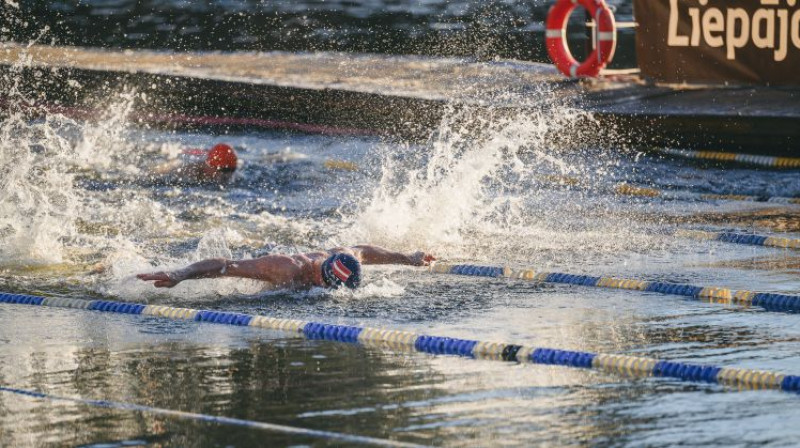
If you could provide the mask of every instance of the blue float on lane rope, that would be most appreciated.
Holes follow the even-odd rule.
[[[595,353],[426,335],[403,331],[312,322],[290,319],[282,319],[246,314],[98,300],[91,301],[67,298],[48,298],[28,295],[0,293],[0,303],[23,305],[75,308],[108,313],[133,314],[180,320],[189,320],[237,326],[250,326],[282,331],[315,339],[382,347],[440,355],[451,355],[471,358],[523,362],[597,370],[603,372],[636,377],[663,377],[686,381],[714,383],[752,389],[774,389],[800,393],[800,377],[774,372],[701,365],[624,355]],[[595,277],[562,275],[556,280],[579,284],[594,281]],[[785,305],[780,297],[759,295],[759,301],[773,301]],[[480,271],[490,275],[497,274],[497,269]],[[676,285],[686,290],[693,288],[686,285]],[[668,284],[658,284],[660,290]]]
[[[515,269],[499,266],[485,266],[461,264],[435,263],[430,270],[436,273],[490,277],[495,278],[499,277],[529,280],[546,283],[566,284],[582,286],[635,290],[687,297],[719,304],[731,304],[743,306],[758,306],[768,311],[793,313],[800,312],[800,296],[777,293],[768,293],[709,286],[704,287],[695,285],[593,276],[554,272],[538,272],[527,268]]]

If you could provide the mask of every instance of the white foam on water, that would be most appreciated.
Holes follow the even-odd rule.
[[[443,259],[539,265],[598,262],[626,251],[641,253],[670,244],[659,223],[647,223],[636,218],[648,211],[600,191],[619,170],[618,153],[587,149],[581,135],[600,132],[590,113],[556,106],[553,94],[529,92],[526,104],[541,103],[550,106],[515,114],[452,108],[428,143],[416,144],[316,137],[226,136],[242,143],[243,170],[237,176],[255,176],[226,190],[162,188],[126,184],[124,180],[146,177],[151,166],[164,159],[175,160],[186,147],[205,147],[217,137],[199,134],[182,135],[128,128],[128,116],[145,97],[133,91],[109,92],[105,117],[83,123],[52,113],[45,119],[30,122],[20,110],[0,125],[0,184],[0,226],[0,265],[101,262],[102,274],[75,280],[93,291],[130,300],[155,299],[215,298],[232,294],[260,294],[266,289],[264,283],[222,279],[186,282],[173,289],[157,289],[134,278],[137,273],[175,269],[209,257],[246,258],[272,253],[295,253],[337,246],[368,243],[408,252],[423,249]],[[385,277],[355,295],[386,297],[403,294],[403,289]],[[307,161],[332,158],[358,163],[356,171],[335,171]],[[585,180],[589,188],[559,188],[545,180],[553,176],[568,176]],[[286,206],[310,210],[309,215],[287,212]],[[281,203],[278,190],[284,187],[291,201]],[[273,159],[276,147],[292,149]]]
[[[553,256],[552,251],[582,250],[609,253],[654,244],[656,239],[641,232],[638,226],[625,217],[623,208],[614,210],[607,200],[580,191],[554,192],[551,186],[543,189],[538,180],[547,175],[566,175],[601,181],[617,162],[596,152],[580,153],[581,142],[577,124],[593,123],[591,116],[583,112],[561,108],[542,110],[535,114],[508,116],[485,116],[465,111],[455,112],[441,124],[438,134],[428,145],[404,148],[409,154],[390,153],[384,160],[381,180],[370,197],[349,223],[359,239],[408,250],[425,249],[443,257],[495,261],[506,259],[528,260]],[[553,141],[553,136],[573,133],[575,141],[566,147]]]
[[[352,293],[355,299],[373,298],[390,298],[402,296],[405,292],[405,287],[397,283],[386,277],[382,276],[377,279],[372,279],[367,282],[362,281],[362,286],[360,287]]]
[[[0,255],[0,266],[32,266],[45,267],[55,264],[82,265],[124,253],[130,260],[144,255],[134,236],[143,235],[162,235],[174,231],[175,223],[171,211],[146,196],[129,191],[95,191],[79,186],[81,180],[102,181],[109,172],[138,174],[137,157],[133,145],[124,138],[127,128],[128,115],[136,96],[135,92],[123,92],[117,96],[111,96],[102,118],[92,122],[78,122],[62,115],[27,106],[34,103],[16,88],[23,69],[33,65],[32,59],[23,56],[4,81],[12,87],[4,94],[8,105],[5,118],[0,124]],[[86,278],[86,283],[96,283],[97,277]]]
[[[237,232],[227,229],[215,229],[208,232],[200,239],[195,250],[183,257],[172,257],[162,253],[157,260],[139,255],[130,248],[116,252],[105,261],[110,268],[109,277],[104,284],[99,286],[99,290],[105,294],[129,300],[178,299],[195,299],[201,297],[222,297],[238,294],[256,294],[270,288],[267,283],[246,279],[220,278],[189,281],[183,282],[173,288],[154,288],[151,282],[145,282],[136,278],[136,274],[175,270],[195,262],[212,258],[234,258],[228,243],[237,241],[240,237]]]
[[[63,262],[64,242],[76,237],[74,219],[79,213],[81,194],[73,187],[73,177],[66,165],[69,161],[69,143],[57,137],[48,121],[30,124],[25,122],[18,116],[13,116],[0,123],[0,222],[0,246],[4,247],[0,255],[0,264],[34,264]]]

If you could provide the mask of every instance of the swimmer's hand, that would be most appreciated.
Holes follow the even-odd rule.
[[[137,278],[144,281],[154,281],[153,285],[158,288],[171,288],[186,280],[202,278],[212,278],[226,275],[228,264],[226,259],[209,259],[194,263],[182,269],[170,271],[161,271],[153,273],[138,274]],[[230,266],[237,266],[233,264]]]
[[[428,266],[431,262],[437,260],[434,256],[423,251],[419,251],[410,255],[409,258],[411,262],[410,264],[414,266]]]
[[[153,285],[158,288],[171,288],[179,284],[184,279],[175,273],[161,271],[163,272],[158,272],[146,274],[138,274],[136,277],[141,280],[146,281],[154,281]]]

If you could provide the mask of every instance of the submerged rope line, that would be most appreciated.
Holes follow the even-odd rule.
[[[768,311],[785,312],[800,312],[800,296],[775,293],[756,292],[747,290],[735,290],[727,288],[710,286],[705,287],[683,284],[592,276],[553,272],[536,272],[530,268],[514,269],[508,267],[437,263],[432,266],[431,271],[437,273],[487,277],[500,277],[530,280],[537,282],[567,284],[596,287],[635,290],[683,296],[718,304],[734,304],[744,306],[759,306]]]
[[[796,197],[768,196],[733,194],[698,193],[689,191],[677,191],[665,190],[649,187],[636,186],[625,182],[620,182],[613,186],[610,191],[617,195],[656,198],[662,198],[682,200],[724,200],[754,202],[764,202],[782,204],[800,204],[800,198]],[[551,175],[541,176],[541,180],[547,182],[564,186],[577,187],[588,187],[583,179],[570,176]]]
[[[677,199],[728,200],[757,202],[765,202],[787,204],[800,204],[800,198],[786,197],[774,197],[728,194],[705,194],[689,192],[676,192],[636,186],[621,182],[614,187],[614,193],[621,195],[656,198],[657,197]],[[711,232],[696,230],[681,230],[676,231],[674,235],[691,238],[741,244],[785,248],[800,249],[800,239],[794,239],[733,232]],[[564,185],[576,186],[580,184],[580,179],[567,177],[551,177],[550,180],[556,181]]]
[[[796,239],[775,237],[770,237],[762,235],[731,232],[713,232],[698,230],[686,230],[680,229],[675,232],[675,236],[679,236],[703,240],[711,240],[730,243],[771,247],[784,248],[800,249],[800,239]]]
[[[240,426],[276,432],[337,440],[345,442],[390,447],[410,447],[414,448],[424,446],[415,444],[394,441],[390,440],[326,431],[301,428],[276,424],[219,416],[173,410],[129,403],[105,400],[97,400],[58,396],[30,390],[0,386],[0,392],[10,393],[54,401],[63,401],[83,404],[95,407],[123,410],[145,412],[173,417],[227,425]]]
[[[748,154],[743,154],[729,153],[714,151],[700,151],[666,148],[664,149],[657,149],[658,152],[674,156],[697,159],[738,162],[771,167],[784,168],[800,168],[800,158],[786,157],[763,156]]]
[[[774,372],[673,362],[644,357],[576,351],[425,335],[404,331],[321,323],[290,319],[283,319],[236,313],[100,300],[87,300],[0,293],[0,303],[76,308],[112,313],[133,314],[242,326],[258,327],[286,332],[312,339],[361,344],[365,346],[443,355],[452,355],[470,358],[532,363],[598,370],[602,372],[633,377],[666,377],[684,381],[713,383],[749,389],[772,389],[800,393],[800,376]],[[483,275],[497,277],[503,275],[503,268],[467,266],[471,269],[479,269]],[[440,273],[444,264],[437,264]],[[458,265],[459,271],[465,265]]]
[[[641,187],[632,185],[625,183],[620,183],[614,187],[614,192],[620,195],[644,197],[649,197],[653,198],[657,197],[675,199],[725,200],[755,202],[765,202],[783,204],[800,204],[800,198],[791,197],[746,195],[734,194],[718,194],[668,191],[649,187]]]

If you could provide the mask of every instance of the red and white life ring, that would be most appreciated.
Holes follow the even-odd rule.
[[[616,27],[613,14],[603,0],[558,0],[550,9],[546,23],[546,44],[549,56],[556,67],[564,74],[570,77],[595,77],[612,60],[616,45]],[[566,38],[566,26],[570,15],[578,4],[584,7],[595,20],[596,45],[594,50],[584,62],[578,63],[572,55],[567,45]]]

